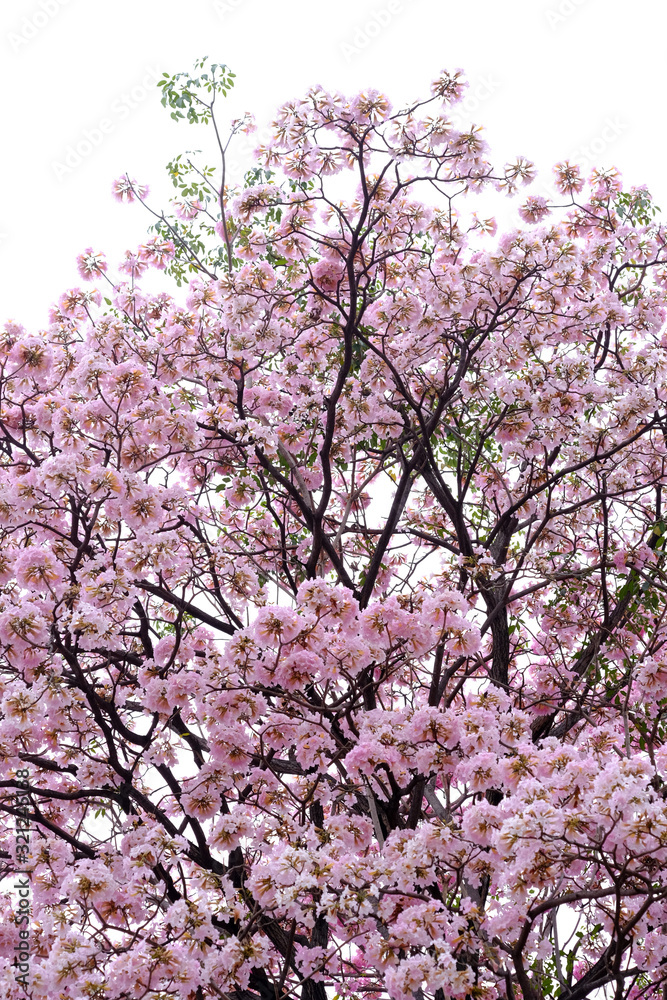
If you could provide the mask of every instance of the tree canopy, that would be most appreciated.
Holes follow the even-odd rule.
[[[153,234],[114,269],[91,247],[78,258],[84,286],[65,292],[38,333],[8,321],[0,341],[0,874],[29,873],[30,921],[19,922],[13,881],[1,884],[0,977],[4,997],[24,995],[14,958],[21,925],[33,998],[283,1000],[457,998],[524,1000],[660,996],[667,979],[667,632],[664,560],[667,403],[667,232],[645,188],[624,190],[616,170],[597,170],[588,178],[567,161],[554,168],[560,203],[524,194],[515,227],[500,233],[480,209],[485,190],[514,194],[535,176],[527,159],[494,168],[479,127],[455,128],[448,115],[466,87],[461,73],[442,73],[426,98],[397,108],[374,89],[349,98],[317,88],[281,107],[245,181],[228,176],[229,142],[253,127],[249,116],[224,129],[217,108],[235,79],[227,68],[200,60],[194,73],[162,77],[163,102],[173,115],[212,128],[220,158],[213,168],[187,153],[168,164],[177,195],[168,212],[152,209],[146,188],[125,175],[113,192],[152,211]],[[164,291],[141,291],[147,268],[164,271]]]

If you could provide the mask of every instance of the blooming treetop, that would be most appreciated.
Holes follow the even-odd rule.
[[[667,976],[667,719],[667,630],[663,557],[667,397],[667,235],[643,189],[624,192],[614,170],[583,177],[569,162],[555,168],[562,205],[524,199],[521,227],[495,236],[493,223],[466,209],[481,188],[514,191],[534,174],[527,160],[494,169],[479,128],[454,129],[448,114],[465,87],[460,74],[442,74],[427,98],[397,110],[376,90],[348,98],[316,88],[281,109],[245,185],[232,188],[214,104],[234,81],[227,68],[200,62],[198,77],[163,77],[163,99],[174,115],[214,125],[222,160],[215,170],[180,156],[169,167],[179,192],[174,214],[158,214],[153,237],[113,269],[91,248],[78,259],[84,286],[64,293],[41,332],[4,326],[0,388],[0,738],[1,870],[32,873],[31,986],[34,998],[358,998],[585,998],[605,986],[619,997],[659,994]],[[23,995],[12,965],[17,941],[9,882],[3,884],[0,972],[3,997]],[[15,845],[16,794],[26,773],[33,831],[30,856]],[[186,288],[149,294],[139,287],[146,268],[160,268]],[[146,191],[126,176],[114,184],[116,197],[145,202]]]

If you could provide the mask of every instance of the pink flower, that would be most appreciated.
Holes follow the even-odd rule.
[[[254,634],[261,642],[269,645],[290,642],[299,634],[305,624],[302,618],[292,609],[274,606],[260,609],[253,627]]]
[[[469,85],[463,77],[463,72],[460,68],[451,73],[444,71],[433,83],[431,88],[433,95],[442,98],[444,103],[449,104],[454,104],[461,100],[464,91]]]
[[[79,273],[84,280],[90,281],[96,276],[100,275],[107,270],[107,265],[105,256],[101,253],[95,252],[90,247],[77,257],[77,268]]]
[[[570,164],[568,160],[555,164],[554,171],[556,178],[556,186],[559,191],[564,194],[572,194],[580,192],[584,186],[584,181],[581,176],[580,169],[577,165]]]
[[[540,221],[549,214],[550,210],[545,198],[540,196],[529,196],[525,203],[519,210],[519,214],[522,219],[529,223],[535,223]]]
[[[469,656],[481,649],[481,639],[479,631],[472,627],[467,631],[455,630],[453,637],[448,640],[445,644],[446,649],[458,656]]]
[[[31,547],[22,552],[14,564],[14,571],[18,582],[27,589],[48,591],[61,576],[61,571],[52,552],[45,548]]]
[[[154,237],[139,248],[138,255],[141,260],[151,264],[158,269],[164,270],[174,254],[174,245],[172,241]]]
[[[147,185],[138,184],[136,180],[130,179],[128,175],[125,175],[115,180],[112,185],[112,193],[114,198],[119,201],[131,203],[136,198],[143,199],[149,194],[149,189]]]
[[[134,278],[141,276],[148,267],[148,262],[141,259],[138,255],[126,250],[123,259],[119,266],[119,270],[131,275]]]
[[[181,804],[186,813],[191,816],[201,819],[207,819],[214,815],[219,811],[221,803],[221,797],[219,792],[207,786],[201,786],[200,788],[190,793],[184,793],[181,797]]]
[[[197,217],[199,213],[205,210],[205,206],[198,200],[195,199],[191,200],[185,200],[181,202],[175,202],[174,204],[176,215],[181,219],[185,221],[190,221]]]

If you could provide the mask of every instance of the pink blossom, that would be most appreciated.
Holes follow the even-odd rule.
[[[77,257],[77,269],[84,280],[93,280],[94,277],[101,274],[107,270],[107,264],[104,254],[97,252],[93,252],[92,248],[87,248],[84,252]]]
[[[135,179],[130,179],[128,175],[124,175],[114,181],[112,187],[112,194],[115,199],[122,202],[132,202],[136,198],[143,199],[149,194],[149,189],[147,185],[138,184]]]
[[[174,245],[172,241],[154,237],[139,248],[138,255],[139,259],[148,263],[160,270],[164,270],[174,254]]]
[[[527,157],[495,166],[480,126],[455,128],[448,110],[466,87],[457,71],[441,75],[423,101],[394,103],[372,87],[351,97],[316,86],[279,108],[258,155],[257,183],[244,189],[230,159],[224,178],[206,171],[211,194],[199,200],[198,159],[162,231],[123,256],[105,297],[93,287],[67,289],[37,332],[8,321],[0,333],[0,772],[5,821],[0,926],[16,927],[18,877],[29,879],[34,996],[180,996],[282,993],[286,996],[495,998],[544,992],[548,979],[582,999],[594,968],[596,989],[634,1000],[660,987],[667,909],[667,617],[664,598],[667,240],[646,188],[624,190],[618,171],[556,166],[561,205],[528,196],[513,227],[496,230],[477,192],[513,193],[536,176]],[[205,99],[232,86],[228,68],[199,60],[196,76],[163,77],[166,101]],[[10,936],[0,931],[0,994],[16,993]],[[88,247],[77,261],[86,280],[105,273],[105,257]],[[147,190],[125,176],[114,185],[119,200],[143,199]]]

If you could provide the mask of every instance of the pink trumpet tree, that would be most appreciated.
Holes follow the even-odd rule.
[[[68,290],[37,334],[7,322],[0,346],[0,875],[0,980],[4,997],[144,1000],[248,1000],[561,998],[661,996],[667,980],[667,613],[664,558],[667,406],[667,232],[644,189],[623,190],[616,171],[597,171],[587,180],[569,162],[556,166],[557,199],[524,196],[517,225],[501,234],[471,210],[486,190],[513,193],[534,174],[527,160],[494,169],[479,128],[454,128],[448,113],[465,87],[460,74],[442,74],[429,97],[397,110],[376,90],[349,98],[317,88],[281,108],[245,184],[234,187],[214,101],[234,83],[228,69],[200,61],[196,76],[164,76],[163,100],[174,116],[212,125],[221,157],[215,170],[182,155],[169,166],[178,194],[173,213],[157,213],[152,237],[114,270],[91,248],[78,259],[87,290]],[[117,198],[148,204],[146,189],[125,176],[114,184]],[[141,292],[145,269],[163,269],[165,291]],[[29,903],[17,909],[16,885],[30,885]]]

